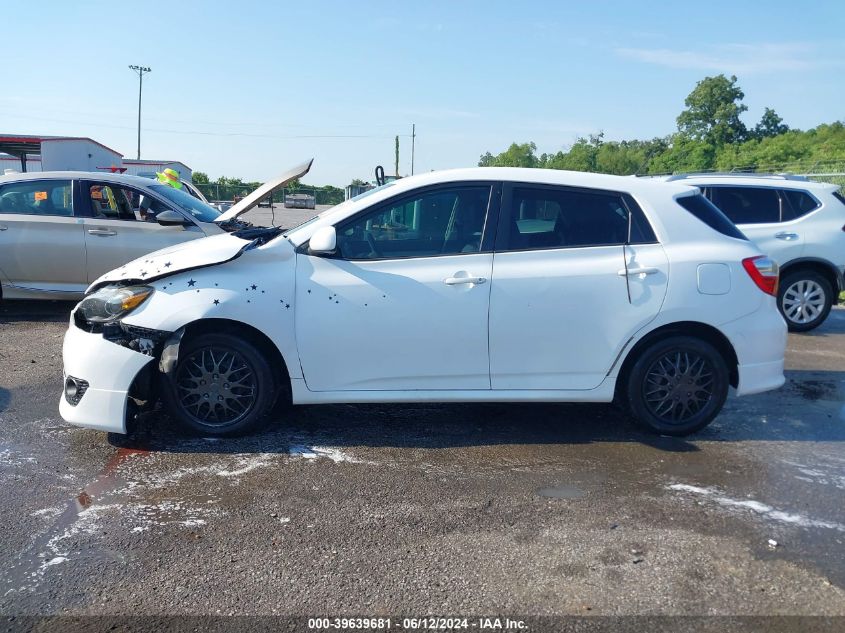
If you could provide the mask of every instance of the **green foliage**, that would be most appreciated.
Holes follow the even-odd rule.
[[[479,158],[479,166],[537,167],[618,174],[654,174],[712,170],[789,171],[814,170],[813,165],[828,165],[827,170],[845,170],[845,125],[841,122],[821,125],[808,131],[791,130],[772,108],[766,108],[760,122],[749,132],[738,116],[748,108],[742,103],[744,95],[735,78],[721,75],[700,80],[685,101],[687,108],[677,117],[678,132],[668,137],[643,140],[605,141],[603,132],[579,139],[565,151],[538,155],[534,142],[515,143],[497,156],[488,151]]]
[[[755,127],[751,137],[759,139],[781,135],[789,131],[789,126],[783,123],[783,120],[773,109],[766,107],[760,122]]]
[[[737,79],[734,75],[729,79],[721,74],[714,77],[708,77],[697,83],[694,89],[685,100],[686,109],[677,117],[678,130],[681,135],[696,141],[702,141],[716,147],[729,143],[741,142],[747,135],[746,127],[740,119],[740,114],[748,109],[741,102],[745,95],[737,84]]]
[[[209,179],[207,174],[203,172],[192,172],[192,183],[197,184],[209,184]]]

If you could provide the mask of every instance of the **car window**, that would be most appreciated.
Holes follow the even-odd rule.
[[[40,180],[36,181],[23,181],[0,186],[0,214],[24,214],[31,215],[64,216],[68,217],[73,215],[73,204],[72,185],[70,180]]]
[[[777,190],[772,188],[754,187],[712,187],[711,200],[730,220],[736,224],[775,223],[781,221],[780,210],[780,198]]]
[[[167,207],[153,197],[143,194],[137,190],[112,183],[90,183],[88,187],[88,193],[94,218],[130,221],[155,222],[157,214]]]
[[[819,208],[820,204],[815,198],[805,191],[792,189],[786,189],[781,191],[786,203],[783,210],[783,219],[787,220],[799,218]]]
[[[150,185],[150,188],[158,194],[166,198],[177,206],[182,210],[188,212],[194,219],[204,222],[213,222],[219,217],[220,213],[217,209],[202,201],[183,190],[178,190],[168,185],[160,185]]]
[[[738,239],[747,240],[746,236],[732,223],[724,213],[711,202],[702,195],[694,195],[682,197],[677,199],[678,204],[711,228],[726,236]]]
[[[421,257],[479,252],[490,198],[490,186],[463,186],[431,190],[385,203],[356,217],[351,221],[340,225],[336,234],[340,256],[349,259],[375,259],[409,257]]]
[[[511,198],[510,217],[505,220],[504,238],[497,246],[497,250],[521,250],[597,246],[620,245],[628,240],[629,220],[629,210],[620,194],[550,188],[514,187]],[[638,212],[631,219],[631,243],[640,243],[656,241],[650,226]]]

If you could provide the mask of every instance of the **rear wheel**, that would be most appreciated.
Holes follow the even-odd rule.
[[[674,336],[654,343],[640,355],[629,372],[625,387],[628,404],[637,422],[649,430],[663,435],[684,436],[700,430],[712,421],[722,408],[727,396],[729,381],[729,370],[721,354],[710,344],[700,339],[684,336]]]
[[[814,271],[806,270],[787,274],[780,282],[778,297],[778,307],[785,320],[790,331],[801,332],[812,330],[822,324],[830,312],[833,302],[833,289],[829,281],[823,276]]]
[[[244,434],[257,428],[276,400],[276,387],[272,371],[264,357],[250,342],[228,334],[202,334],[182,344],[178,361],[172,376],[164,390],[164,400],[172,416],[191,432],[213,436],[231,436]]]

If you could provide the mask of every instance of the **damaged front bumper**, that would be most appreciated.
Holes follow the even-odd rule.
[[[73,314],[63,345],[64,380],[59,409],[63,419],[74,425],[110,432],[126,434],[128,420],[136,409],[136,399],[148,400],[163,350],[173,346],[171,333],[124,326],[116,324],[98,332],[85,331],[75,321]]]

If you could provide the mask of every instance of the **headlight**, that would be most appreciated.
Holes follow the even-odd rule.
[[[131,286],[121,287],[107,286],[84,298],[77,309],[78,314],[88,323],[108,323],[113,322],[128,314],[142,303],[154,292],[154,288],[150,286]]]

